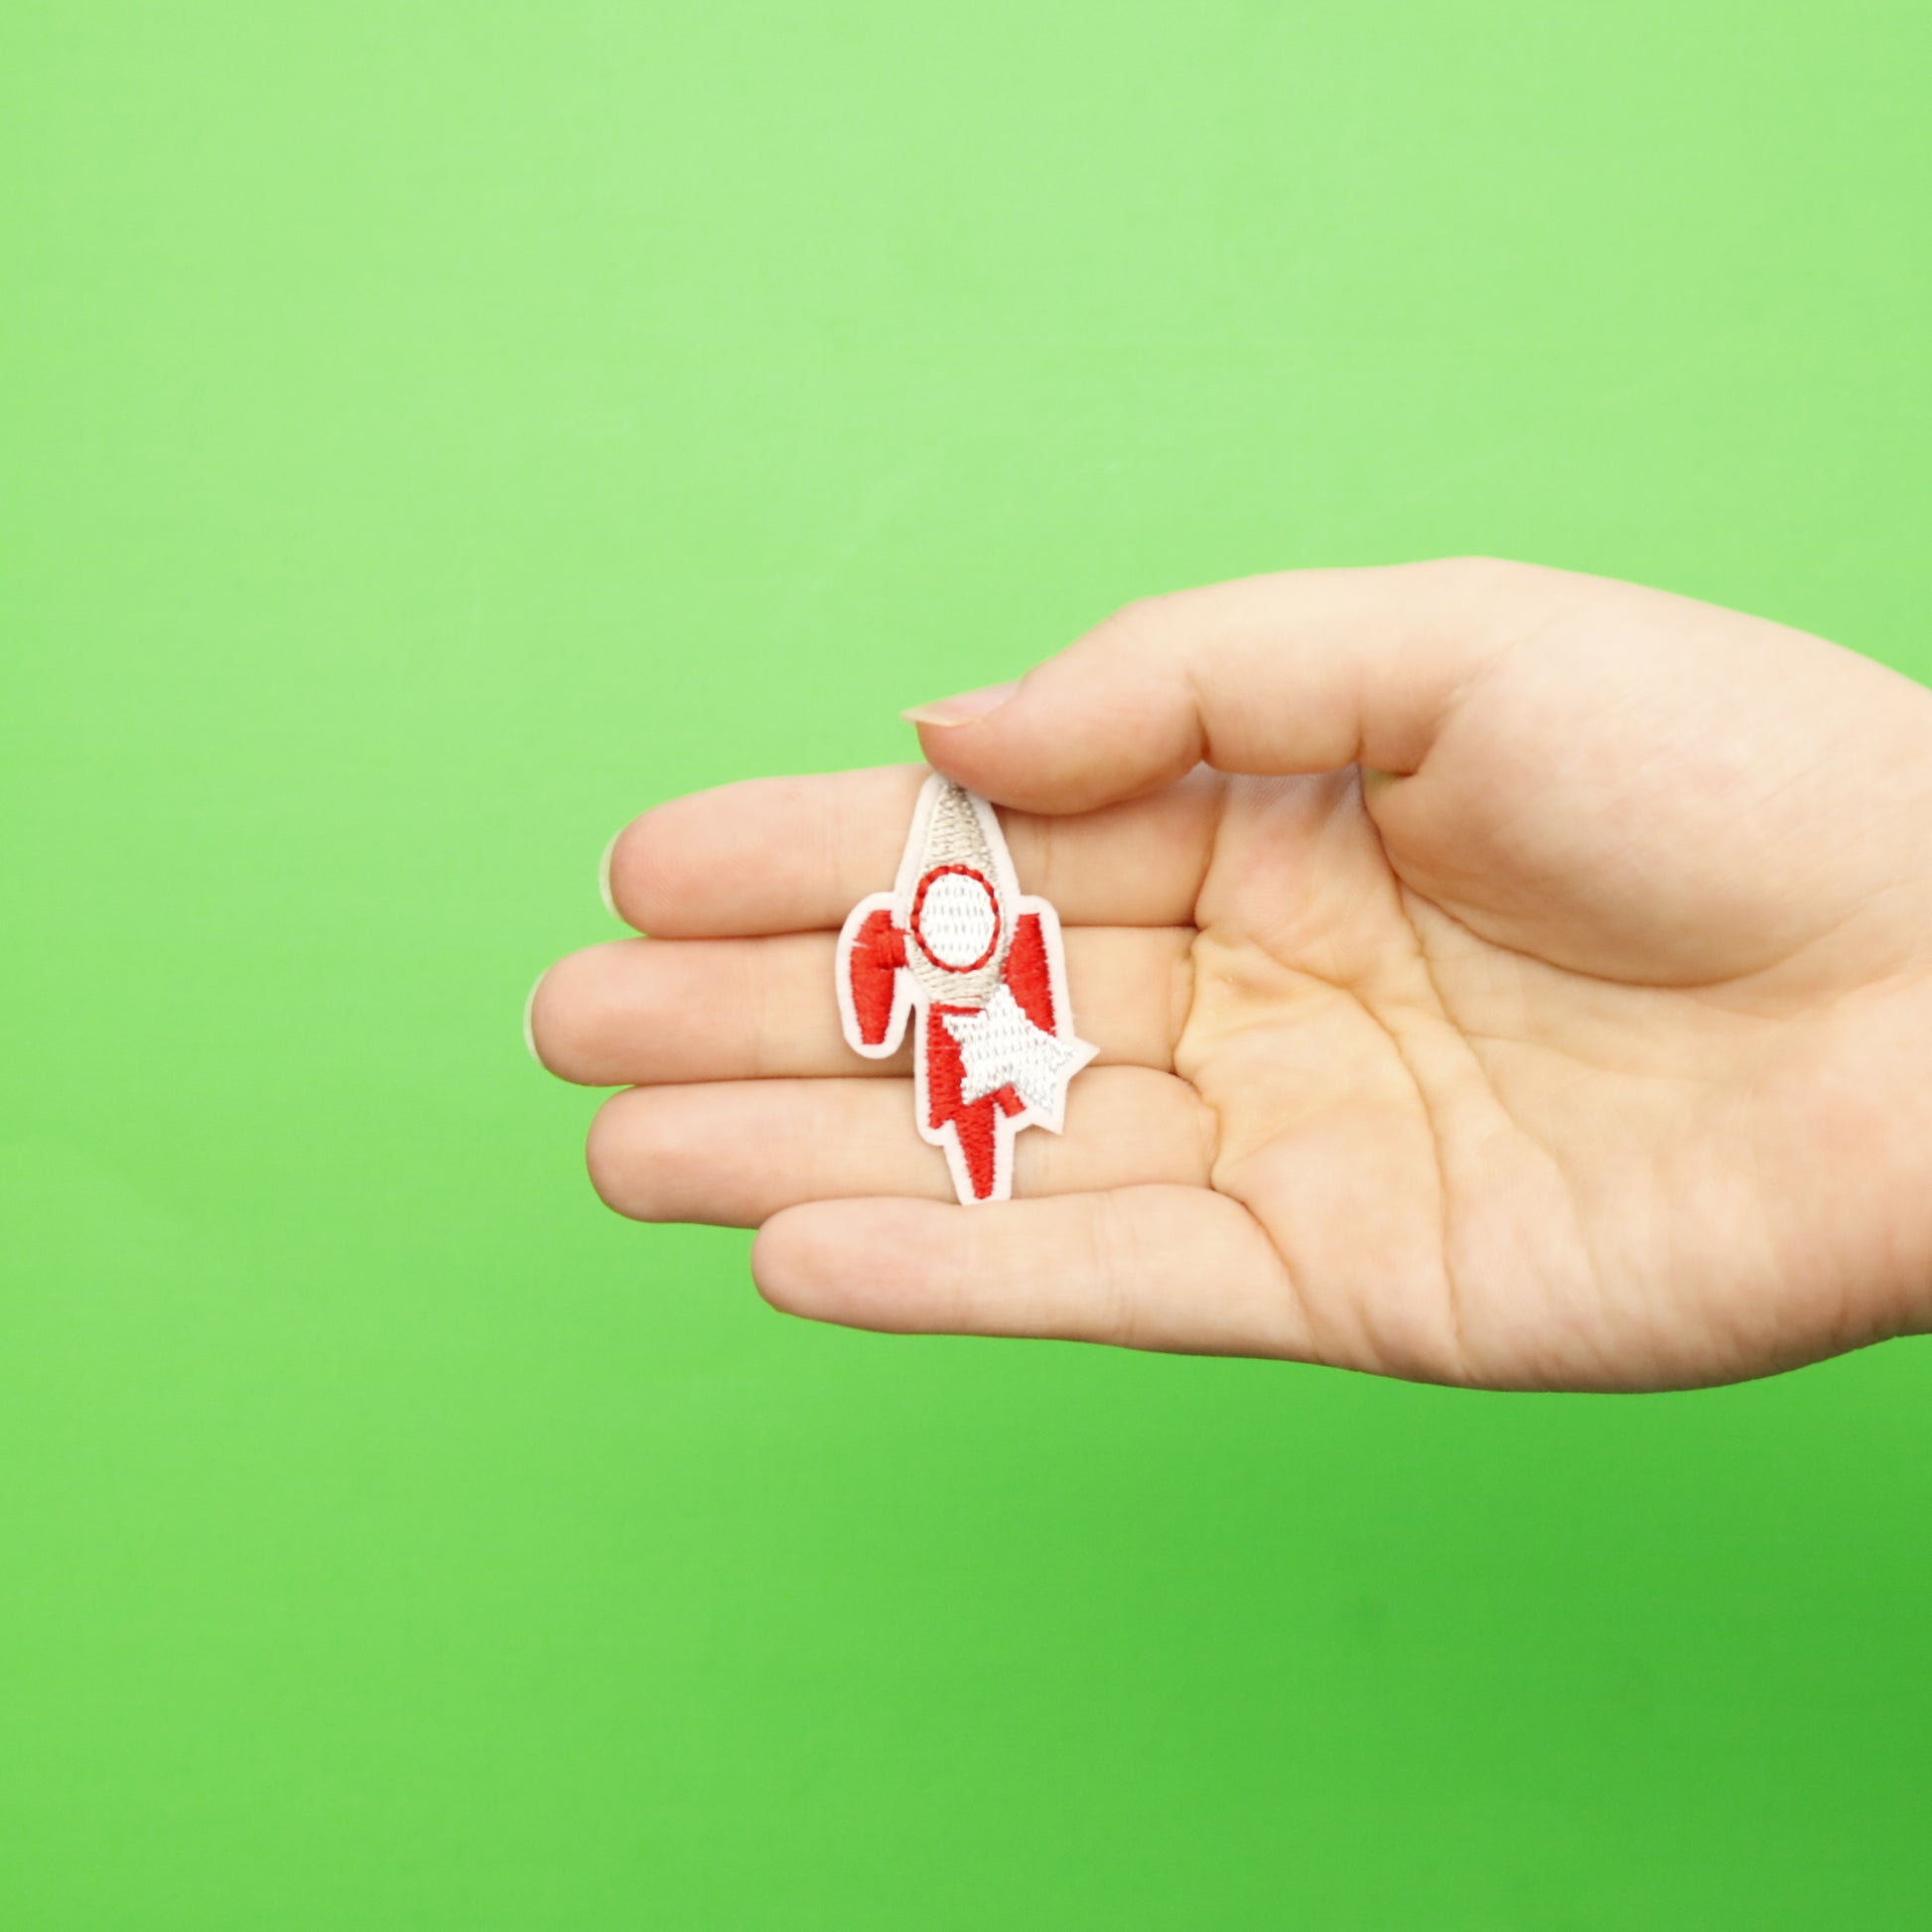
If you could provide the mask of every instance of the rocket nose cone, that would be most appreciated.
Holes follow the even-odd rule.
[[[906,964],[928,996],[965,1004],[991,996],[1016,929],[1007,902],[1013,876],[992,806],[936,773],[928,778],[900,877],[901,918],[909,934]]]
[[[998,877],[991,847],[972,798],[960,785],[944,780],[928,823],[921,870],[944,865],[966,866],[981,874],[998,892]]]

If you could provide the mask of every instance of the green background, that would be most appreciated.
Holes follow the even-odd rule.
[[[42,4],[0,24],[0,821],[5,858],[0,1029],[0,1924],[12,1931],[587,1928],[1890,1928],[1925,1924],[1932,1765],[1932,1350],[1907,1343],[1738,1390],[1645,1399],[1490,1398],[1270,1365],[813,1330],[755,1299],[741,1233],[630,1227],[598,1208],[579,1168],[591,1101],[524,1058],[517,1013],[547,959],[612,932],[593,883],[606,836],[656,799],[738,776],[905,759],[899,706],[1012,674],[1131,596],[1266,568],[1482,550],[1637,578],[1808,625],[1924,676],[1932,395],[1932,28],[1922,4]]]

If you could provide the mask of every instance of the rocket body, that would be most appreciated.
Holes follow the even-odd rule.
[[[935,773],[922,786],[895,887],[862,900],[845,921],[837,956],[838,995],[848,1043],[871,1058],[892,1054],[912,1027],[918,1130],[924,1139],[945,1151],[959,1200],[970,1203],[1006,1198],[1011,1192],[1013,1140],[1029,1124],[1061,1131],[1066,1084],[1097,1050],[1073,1035],[1058,918],[1048,902],[1020,893],[997,817],[987,802]]]

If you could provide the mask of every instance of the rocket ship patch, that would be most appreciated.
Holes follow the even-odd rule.
[[[846,1041],[868,1058],[889,1056],[913,1025],[916,1122],[921,1138],[945,1151],[958,1199],[967,1204],[1011,1197],[1013,1141],[1027,1125],[1061,1131],[1067,1083],[1098,1050],[1074,1035],[1058,916],[1045,899],[1021,895],[995,811],[988,802],[934,772],[920,790],[895,888],[863,898],[845,920],[837,952],[837,991]]]

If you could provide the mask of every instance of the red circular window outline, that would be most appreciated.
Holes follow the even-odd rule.
[[[997,950],[1003,928],[1003,920],[998,896],[988,879],[974,867],[955,863],[934,868],[923,877],[916,892],[908,922],[913,938],[930,962],[943,971],[963,975],[978,971],[989,963]],[[921,912],[927,893],[937,880],[948,875],[963,875],[978,884],[986,894],[993,912],[993,931],[983,952],[969,964],[955,965],[937,957],[924,939],[921,923]]]

